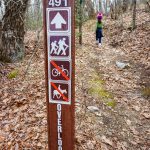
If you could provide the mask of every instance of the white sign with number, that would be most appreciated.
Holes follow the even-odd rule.
[[[65,6],[67,6],[67,0],[49,0],[49,6],[54,7],[58,7],[62,5],[63,4]]]

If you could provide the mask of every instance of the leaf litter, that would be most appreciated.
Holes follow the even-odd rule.
[[[137,30],[130,32],[127,28],[123,29],[123,32],[118,32],[116,21],[110,21],[109,18],[105,20],[104,35],[105,35],[101,49],[95,45],[94,31],[95,25],[95,20],[88,21],[85,25],[83,33],[83,46],[76,44],[76,119],[76,124],[75,128],[76,132],[76,150],[115,150],[113,149],[124,150],[148,150],[150,145],[149,140],[150,131],[149,130],[150,119],[149,101],[149,97],[143,95],[142,90],[149,87],[149,48],[148,44],[149,34],[149,27],[147,23],[148,14],[139,11],[140,15],[144,16],[140,19]],[[32,50],[34,46],[34,40],[32,40],[33,32],[29,32],[26,36],[26,57],[21,63],[7,64],[0,63],[0,82],[1,86],[0,93],[0,150],[7,150],[11,149],[20,150],[26,149],[39,150],[44,150],[48,149],[47,145],[48,141],[47,132],[47,123],[45,85],[44,62],[44,56],[43,41],[40,40],[40,46],[25,77],[24,76],[28,63],[28,61],[32,54]],[[98,92],[97,87],[95,91],[90,93],[91,85],[93,89],[98,80],[99,89],[103,88],[103,95],[108,95],[110,96],[97,96],[95,92]],[[125,62],[130,64],[131,66],[120,70],[116,65],[117,61]],[[13,72],[13,70],[18,70],[12,78],[8,78],[9,74]],[[128,27],[128,19],[129,15],[126,15],[125,20]],[[88,111],[88,108],[96,109],[96,112],[92,111]],[[109,101],[106,102],[106,97]]]

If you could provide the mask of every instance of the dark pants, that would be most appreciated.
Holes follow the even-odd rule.
[[[102,29],[100,28],[101,29],[97,28],[96,33],[96,40],[99,41],[100,44],[102,41],[103,34],[102,33]]]

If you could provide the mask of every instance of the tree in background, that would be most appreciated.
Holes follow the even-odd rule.
[[[123,12],[126,12],[128,8],[129,2],[129,0],[123,0],[123,4],[122,8]]]
[[[43,23],[43,17],[42,19],[43,15],[43,10],[41,9],[43,9],[42,5],[42,1],[40,0],[29,0],[28,8],[27,9],[26,18],[25,25],[28,30],[35,30],[33,31],[37,30],[42,27]]]
[[[108,13],[108,7],[110,7],[110,0],[105,0],[104,2],[105,14],[107,17]]]
[[[2,61],[9,62],[13,62],[22,59],[24,56],[24,39],[25,31],[24,26],[25,14],[29,0],[20,0],[16,1],[10,0],[3,0],[4,6],[4,10],[5,8],[4,14],[1,20],[0,21],[1,22],[0,25],[0,60]]]
[[[103,2],[103,0],[99,0],[99,11],[103,12],[103,6],[102,8]],[[109,0],[105,0],[104,3],[107,5],[107,1]],[[106,6],[106,7],[107,7],[107,6]]]
[[[115,1],[111,1],[110,8],[111,18],[117,20],[122,13],[123,9],[122,11],[123,7],[123,1],[119,0],[113,0]],[[124,9],[125,9],[125,8],[124,7]]]
[[[132,26],[133,31],[136,27],[136,14],[137,0],[113,0],[115,1],[111,1],[111,10],[110,8],[111,18],[113,19],[117,19],[121,20],[121,25],[123,25],[123,18],[122,14],[127,11],[129,6],[130,6],[130,7],[132,10],[132,23],[131,21],[132,25]]]
[[[145,7],[146,11],[148,11],[149,13],[150,9],[150,0],[145,0]]]
[[[82,44],[82,31],[83,17],[83,0],[80,0],[79,3],[79,44]]]
[[[133,12],[132,25],[132,26],[133,31],[136,27],[136,5],[137,1],[136,0],[132,0]]]
[[[83,22],[84,22],[90,18],[96,17],[95,16],[96,9],[95,11],[94,7],[95,9],[94,5],[95,7],[94,3],[95,4],[94,2],[96,1],[86,0],[76,0],[75,3],[76,1],[75,5],[76,11],[76,27],[80,28],[79,29],[78,35],[79,39],[79,43],[82,44],[82,28]]]
[[[118,9],[117,11],[118,7],[117,5],[119,4],[117,2],[119,1],[115,0],[113,1],[111,1],[110,10],[111,15],[111,19],[116,19],[114,20],[118,19],[118,13],[117,15]]]

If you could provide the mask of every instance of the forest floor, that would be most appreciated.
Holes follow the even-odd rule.
[[[136,150],[149,150],[150,144],[150,105],[149,101],[150,77],[150,66],[149,62],[150,44],[150,36],[149,14],[140,9],[137,13],[142,15],[142,19],[138,18],[138,25],[136,30],[131,32],[128,24],[130,21],[129,14],[125,14],[125,23],[123,28],[119,24],[120,22],[110,20],[110,18],[104,19],[104,37],[102,45],[100,49],[96,44],[94,32],[95,32],[95,20],[90,20],[85,24],[83,34],[83,46],[76,44],[76,127],[76,149],[79,150]],[[45,86],[44,63],[44,56],[43,43],[42,38],[28,70],[27,68],[34,50],[35,38],[32,31],[27,33],[26,40],[26,57],[22,62],[11,64],[0,63],[0,86],[1,84],[0,94],[0,150],[25,150],[29,149],[36,150],[47,150],[47,123]]]

